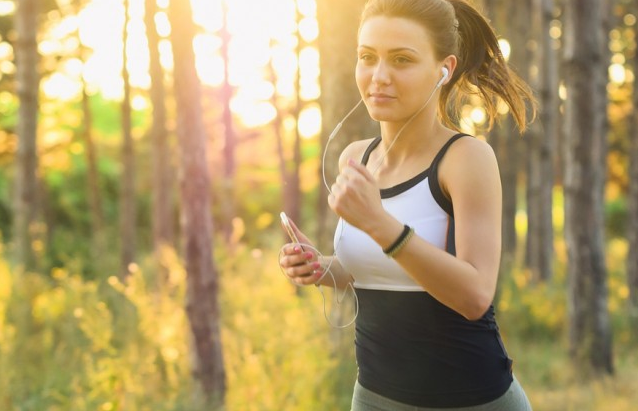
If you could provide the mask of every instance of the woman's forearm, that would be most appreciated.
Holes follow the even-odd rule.
[[[319,259],[322,269],[325,274],[317,284],[318,284],[330,287],[336,287],[339,289],[345,289],[348,285],[353,283],[353,278],[342,266],[338,259],[333,256],[323,256]]]

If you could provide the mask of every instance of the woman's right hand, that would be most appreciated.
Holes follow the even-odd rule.
[[[279,263],[285,276],[298,285],[312,285],[317,283],[323,275],[323,271],[318,254],[308,239],[297,227],[292,220],[289,220],[292,227],[300,243],[289,243],[284,245],[280,254],[280,258]]]

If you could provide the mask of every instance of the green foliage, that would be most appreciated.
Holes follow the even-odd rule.
[[[170,275],[164,283],[149,284],[139,269],[123,284],[113,276],[102,282],[85,280],[63,269],[55,269],[49,278],[40,275],[11,272],[4,262],[0,269],[2,284],[0,330],[2,353],[0,383],[0,403],[5,410],[174,410],[187,410],[191,382],[188,376],[188,351],[184,315],[182,308],[184,275],[177,264],[169,269]]]
[[[331,339],[331,331],[323,316],[321,296],[316,288],[305,289],[300,297],[280,272],[277,263],[278,255],[271,250],[248,249],[237,243],[235,249],[222,260],[222,299],[224,330],[223,337],[229,389],[227,404],[229,410],[305,410],[316,409],[318,403],[324,409],[341,409],[333,382],[339,373],[342,359],[335,355],[343,334],[350,335],[352,330],[339,331]],[[347,384],[349,389],[354,381],[354,375],[350,374]],[[348,351],[352,361],[352,347],[348,346]]]
[[[182,263],[170,248],[158,258],[149,257],[123,282],[105,271],[92,280],[84,278],[72,266],[54,269],[46,275],[13,271],[0,254],[0,408],[8,411],[125,410],[186,411],[207,409],[191,373],[189,359],[189,329],[184,307],[186,276]],[[263,250],[245,245],[242,228],[237,228],[229,245],[217,246],[215,258],[220,272],[223,352],[227,376],[226,411],[264,411],[347,410],[356,373],[352,327],[342,330],[331,328],[324,318],[322,297],[316,287],[297,289],[284,278],[277,265],[279,241],[272,241],[273,231],[265,230],[271,237],[271,245]],[[617,376],[583,382],[575,372],[568,354],[566,331],[566,286],[563,245],[557,242],[557,276],[547,283],[534,282],[527,271],[516,268],[502,278],[497,306],[499,322],[509,354],[515,360],[515,371],[537,411],[570,410],[631,410],[638,399],[634,384],[638,377],[638,356],[631,348],[630,327],[625,314],[628,293],[623,271],[628,247],[621,239],[608,243],[609,307],[614,329]],[[107,254],[103,260],[115,259]]]
[[[628,217],[628,207],[626,199],[623,197],[619,197],[612,201],[608,201],[605,206],[605,217],[606,231],[608,236],[614,238],[623,238],[626,236]]]
[[[0,367],[0,403],[3,410],[199,410],[203,404],[192,393],[197,392],[189,368],[189,331],[184,309],[185,272],[174,253],[167,251],[160,262],[168,272],[166,278],[157,278],[156,262],[150,259],[123,283],[113,276],[100,280],[87,280],[64,269],[55,269],[47,276],[11,271],[5,261],[0,259]],[[300,297],[277,269],[277,254],[273,251],[251,250],[237,243],[232,251],[221,251],[223,326],[222,334],[229,389],[227,396],[227,410],[308,410],[321,403],[330,409],[340,409],[335,404],[349,401],[348,397],[337,397],[334,382],[344,370],[335,350],[329,327],[323,318],[319,293],[314,288]],[[352,364],[347,379],[348,390],[354,380]],[[347,352],[352,362],[352,347],[348,344]],[[351,330],[344,332],[350,342]]]

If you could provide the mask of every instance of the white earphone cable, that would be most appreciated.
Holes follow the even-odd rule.
[[[336,279],[331,270],[332,265],[336,258],[337,251],[342,238],[346,223],[342,218],[340,230],[334,249],[332,256],[329,260],[327,267],[323,268],[323,275],[319,278],[315,284],[321,293],[323,300],[323,306],[324,316],[327,322],[334,328],[345,328],[353,324],[358,316],[359,308],[359,303],[356,291],[352,282],[348,283],[340,297],[339,296]],[[330,275],[337,298],[335,300],[337,305],[341,305],[349,289],[351,290],[354,300],[354,316],[350,321],[343,325],[334,324],[329,318],[326,309],[326,298],[320,283],[326,275]],[[444,66],[443,71],[443,76],[436,85],[425,102],[402,126],[397,133],[388,147],[384,152],[376,165],[372,170],[373,175],[377,172],[383,161],[393,146],[407,126],[424,110],[431,100],[448,75],[449,71]],[[325,164],[329,145],[331,141],[335,138],[345,122],[359,106],[363,102],[362,98],[344,117],[335,127],[329,136],[323,151],[321,165],[323,182],[328,192],[332,195],[332,191],[327,181]],[[310,249],[317,255],[318,260],[324,258],[323,254],[313,246],[308,244],[300,244],[302,247]],[[279,255],[280,261],[283,251],[283,246]]]

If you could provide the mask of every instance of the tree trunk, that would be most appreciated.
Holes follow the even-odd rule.
[[[232,111],[230,105],[231,100],[234,92],[229,80],[229,56],[228,51],[230,40],[227,17],[228,13],[227,5],[223,2],[224,25],[221,31],[222,43],[221,52],[224,63],[224,80],[221,87],[221,98],[223,105],[222,120],[224,128],[224,156],[223,195],[224,201],[222,206],[224,217],[222,221],[224,236],[227,241],[231,238],[233,227],[232,221],[235,216],[236,212],[234,188],[236,169],[236,163],[235,154],[237,137],[233,125]]]
[[[500,170],[503,195],[502,218],[502,258],[501,269],[504,273],[508,273],[514,264],[518,242],[516,227],[516,222],[518,190],[517,189],[520,171],[519,166],[519,153],[522,142],[518,134],[515,130],[512,118],[508,115],[499,123],[495,127],[489,135],[489,142],[493,147],[498,160]],[[497,33],[502,34],[510,41],[512,52],[509,62],[519,68],[518,72],[522,77],[526,78],[527,63],[525,50],[526,32],[526,26],[516,23],[512,29],[511,16],[521,16],[523,11],[514,12],[510,9],[520,4],[499,0],[489,0],[486,5]]]
[[[124,94],[121,109],[121,122],[123,139],[122,148],[122,163],[123,167],[121,179],[120,204],[120,238],[121,242],[120,275],[124,278],[129,272],[130,264],[134,262],[135,256],[136,215],[135,208],[135,157],[131,126],[131,112],[129,75],[127,65],[127,60],[128,21],[129,0],[124,0],[124,11],[125,15],[123,33],[123,60],[122,73],[124,89]]]
[[[607,99],[606,94],[601,94],[599,86],[604,67],[603,50],[606,45],[606,39],[602,34],[602,8],[600,2],[593,0],[567,0],[565,12],[565,41],[564,56],[567,96],[564,127],[565,147],[564,159],[565,221],[565,236],[568,254],[570,345],[570,352],[576,367],[585,375],[611,374],[613,370],[611,346],[612,337],[607,306],[607,291],[604,246],[603,200],[605,177],[605,137],[603,133],[605,116],[601,99]]]
[[[19,103],[16,129],[18,140],[15,180],[14,227],[15,261],[26,270],[37,270],[37,261],[33,245],[37,238],[37,212],[38,208],[37,193],[37,172],[38,166],[37,143],[37,124],[39,100],[39,75],[38,70],[39,58],[36,39],[37,34],[38,0],[16,0],[15,23],[17,38],[14,44],[16,59],[16,84]]]
[[[557,140],[558,84],[556,60],[550,33],[550,24],[553,18],[553,0],[532,0],[532,9],[534,37],[538,39],[538,44],[532,55],[538,68],[538,74],[532,78],[531,84],[540,92],[540,117],[533,127],[533,132],[527,135],[528,151],[527,206],[528,224],[526,261],[535,279],[548,280],[553,274],[554,243],[552,209],[554,179],[553,175],[554,149],[553,142]]]
[[[285,186],[284,207],[287,214],[295,221],[299,221],[301,214],[301,206],[302,198],[300,184],[300,171],[302,159],[301,150],[301,138],[299,130],[299,119],[303,106],[300,93],[301,91],[301,64],[298,64],[295,76],[295,105],[293,112],[295,121],[294,138],[292,162],[292,168],[287,174],[287,181]],[[299,30],[299,21],[301,17],[297,6],[296,17],[297,28],[296,35],[297,41],[296,54],[298,61],[300,57],[304,42]]]
[[[90,254],[93,261],[97,261],[106,251],[104,227],[104,215],[101,196],[101,188],[98,168],[97,151],[93,136],[93,114],[90,105],[90,97],[87,92],[87,87],[85,79],[81,77],[82,91],[82,101],[81,103],[83,120],[82,125],[81,136],[85,148],[84,152],[87,165],[87,170],[86,183],[91,220],[91,249]],[[80,61],[85,62],[85,47],[81,42],[81,40],[78,29],[77,36],[79,46],[77,50],[77,56]],[[83,0],[76,0],[74,4],[76,16],[81,12],[83,4]]]
[[[194,375],[199,381],[204,395],[215,406],[223,406],[226,383],[223,363],[220,324],[218,273],[212,257],[213,250],[210,193],[210,180],[207,158],[207,138],[204,127],[201,102],[201,85],[195,67],[193,40],[195,31],[190,3],[186,1],[172,0],[169,7],[169,17],[172,29],[171,38],[174,62],[174,87],[176,95],[177,121],[177,132],[180,150],[180,167],[181,217],[184,240],[184,255],[187,274],[187,298],[186,307],[193,338]]]
[[[628,214],[629,222],[627,230],[629,246],[627,261],[627,273],[629,293],[630,315],[632,327],[638,340],[638,226],[638,78],[634,77],[633,92],[633,109],[631,125],[629,164],[630,164],[629,177],[628,208]],[[636,50],[633,61],[634,73],[638,73],[638,50]],[[638,4],[634,2],[634,15],[638,15]],[[634,42],[638,42],[638,37],[634,28]]]
[[[91,236],[91,257],[97,260],[106,250],[104,227],[104,215],[102,205],[99,175],[97,162],[97,152],[92,133],[93,116],[90,106],[90,99],[86,90],[86,83],[82,79],[82,103],[83,121],[82,138],[84,142],[87,165],[87,174],[86,181],[91,213],[91,227],[92,231]]]
[[[166,247],[174,247],[174,203],[172,198],[174,175],[173,165],[171,161],[169,135],[166,124],[167,118],[165,98],[164,71],[160,63],[159,46],[159,37],[154,18],[157,11],[157,5],[156,0],[145,0],[145,22],[149,48],[149,60],[151,83],[150,93],[152,104],[153,115],[150,133],[150,139],[152,143],[152,167],[153,173],[152,177],[153,207],[152,215],[153,249],[158,263],[161,268],[162,250]]]
[[[320,35],[318,43],[320,54],[320,86],[322,90],[320,100],[322,119],[322,154],[330,134],[335,127],[360,99],[354,76],[355,69],[358,23],[365,0],[344,1],[340,0],[317,0],[317,13]],[[338,159],[341,152],[350,142],[378,135],[378,125],[370,119],[363,104],[350,116],[329,146],[325,164],[327,185],[332,185],[338,173]],[[331,249],[333,229],[336,225],[336,218],[329,208],[327,202],[327,192],[325,188],[320,188],[317,209],[317,244],[320,249]]]

